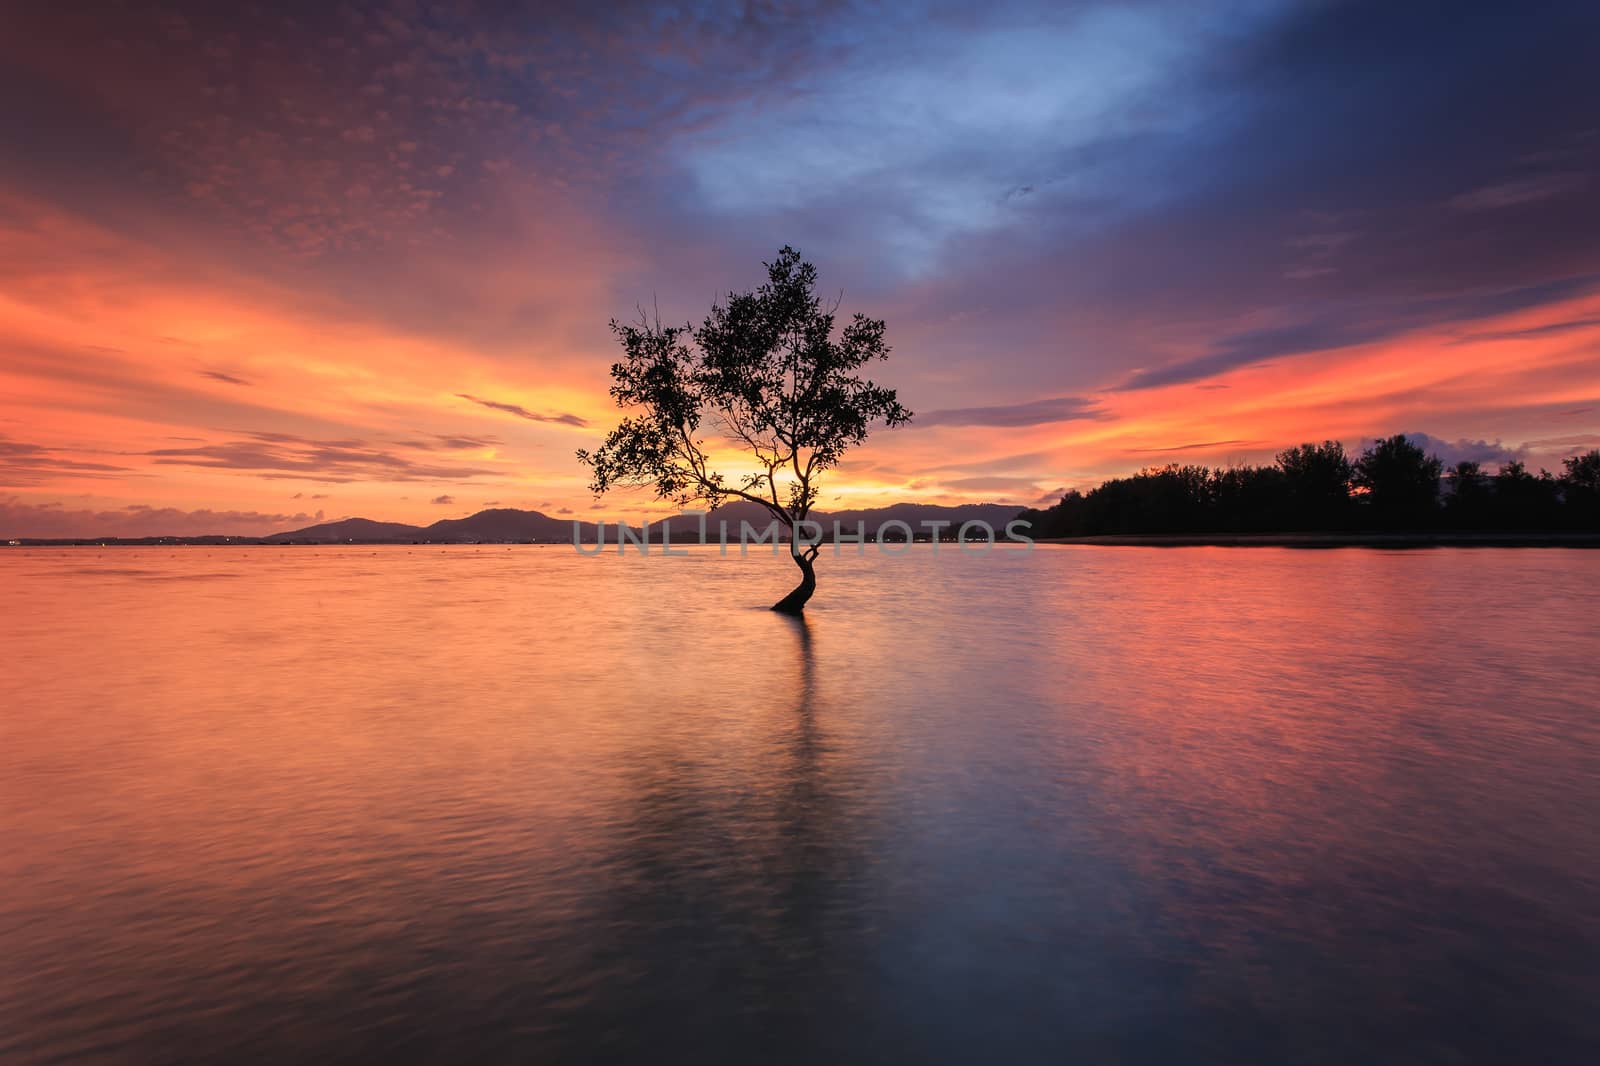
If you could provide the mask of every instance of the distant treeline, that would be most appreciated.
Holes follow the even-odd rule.
[[[1380,440],[1352,459],[1340,442],[1306,443],[1279,453],[1273,465],[1217,468],[1174,464],[1111,480],[1086,493],[1070,490],[1053,508],[1023,512],[1035,537],[1070,537],[1127,534],[1247,533],[1422,530],[1505,531],[1600,531],[1600,449],[1567,459],[1562,474],[1530,473],[1521,462],[1508,462],[1489,475],[1475,462],[1461,462],[1450,468],[1402,435]]]

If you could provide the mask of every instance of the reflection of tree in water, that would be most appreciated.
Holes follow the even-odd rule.
[[[863,892],[866,855],[857,787],[832,753],[821,721],[812,633],[805,618],[774,617],[795,637],[794,667],[786,684],[776,669],[770,689],[785,696],[782,711],[751,708],[772,723],[764,757],[752,766],[707,774],[700,760],[655,752],[641,761],[632,806],[614,833],[616,852],[602,872],[606,897],[585,949],[585,993],[564,1012],[563,1036],[592,1053],[625,1057],[663,1053],[750,1061],[809,1057],[852,1041],[850,1004],[858,999],[851,987],[870,967],[870,920]]]

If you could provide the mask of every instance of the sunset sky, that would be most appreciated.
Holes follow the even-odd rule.
[[[591,500],[573,450],[594,445],[616,417],[605,390],[616,349],[606,322],[654,304],[666,320],[700,320],[714,296],[760,283],[762,261],[788,242],[819,266],[824,291],[888,323],[892,359],[873,373],[918,414],[912,427],[876,435],[824,487],[822,509],[919,501],[1049,503],[1063,490],[1166,461],[1262,461],[1299,440],[1427,433],[1440,456],[1551,466],[1600,439],[1600,5],[1421,4],[1179,3],[806,6],[483,4],[7,5],[0,43],[0,536],[261,534],[354,515],[423,524],[497,505],[610,517],[660,514],[642,493]]]

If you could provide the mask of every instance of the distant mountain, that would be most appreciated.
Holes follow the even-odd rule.
[[[497,507],[460,519],[445,519],[425,527],[355,517],[262,537],[265,543],[456,543],[507,542],[572,543],[574,521],[525,510]],[[985,521],[998,533],[1023,510],[1015,505],[977,504],[950,506],[902,503],[886,507],[814,513],[811,519],[821,524],[825,538],[832,535],[834,520],[848,536],[861,524],[870,539],[885,522],[900,521],[910,526],[915,537],[929,534],[926,522],[944,522],[943,535],[951,537],[964,521]],[[730,539],[736,540],[741,521],[761,530],[772,520],[766,509],[747,501],[732,501],[706,516],[706,541],[717,541],[719,520],[728,523]],[[699,516],[682,514],[647,527],[651,541],[661,542],[665,523],[670,522],[674,542],[699,541]],[[594,542],[597,532],[596,522],[579,522],[578,533],[581,541]],[[616,523],[605,522],[607,543],[616,543]]]
[[[505,508],[483,510],[467,518],[438,521],[422,531],[422,539],[437,542],[512,541],[556,542],[569,543],[573,540],[573,520],[551,517],[540,512]],[[595,523],[579,523],[579,539],[592,540],[595,536]]]
[[[465,518],[442,520],[426,527],[353,518],[275,534],[263,539],[271,543],[412,543],[543,542],[571,543],[573,538],[573,520],[548,516],[538,511],[499,508],[485,510]],[[593,540],[597,531],[594,523],[583,522],[578,525],[580,540]]]
[[[304,542],[339,543],[354,541],[371,543],[384,542],[407,542],[422,539],[423,528],[402,523],[380,522],[363,518],[351,518],[317,525],[298,530],[270,535],[263,539],[268,542],[297,541]]]
[[[727,522],[730,540],[736,541],[741,521],[747,522],[755,529],[763,529],[773,520],[771,514],[759,505],[741,500],[733,500],[715,509],[705,516],[706,530],[705,539],[709,544],[718,541],[718,522]],[[650,524],[646,528],[649,538],[653,542],[662,542],[665,530],[669,530],[674,543],[700,543],[700,516],[681,513],[675,516]]]

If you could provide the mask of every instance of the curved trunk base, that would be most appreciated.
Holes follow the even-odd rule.
[[[802,613],[805,605],[814,594],[816,586],[815,570],[812,560],[799,556],[792,556],[802,572],[802,580],[792,591],[771,607],[773,611],[797,616]]]

